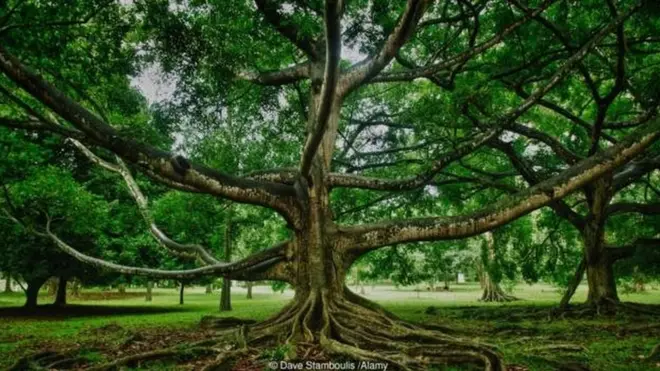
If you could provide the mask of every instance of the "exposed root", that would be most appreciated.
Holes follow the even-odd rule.
[[[519,299],[511,295],[506,294],[499,286],[495,286],[485,289],[481,297],[479,300],[483,302],[508,302],[515,301],[519,300]]]
[[[113,370],[153,361],[167,359],[179,362],[195,361],[197,366],[206,363],[204,370],[229,370],[240,359],[244,360],[252,353],[251,362],[266,362],[258,359],[256,348],[289,345],[285,358],[292,360],[306,360],[312,351],[316,360],[330,360],[369,361],[388,364],[388,370],[426,370],[433,366],[474,364],[482,366],[486,370],[498,371],[503,369],[501,358],[494,350],[486,346],[452,336],[435,328],[407,323],[377,305],[349,292],[339,295],[331,295],[325,292],[316,292],[295,300],[276,316],[261,323],[250,323],[232,318],[221,319],[209,317],[203,320],[203,326],[217,329],[209,338],[186,346],[156,350],[128,356],[103,364],[94,366],[87,370]],[[60,361],[58,368],[74,367],[80,365],[65,362],[79,362],[76,357],[48,353],[35,355],[25,360],[22,365],[31,365],[37,363],[43,367]],[[37,360],[51,357],[48,363]],[[19,367],[14,370],[28,370],[32,368]]]

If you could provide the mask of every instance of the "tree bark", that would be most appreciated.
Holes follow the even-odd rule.
[[[37,307],[38,295],[41,288],[47,280],[46,278],[37,278],[26,281],[27,286],[26,291],[26,301],[24,305],[25,309],[34,309]]]
[[[54,305],[59,306],[63,306],[67,304],[66,300],[67,292],[67,287],[68,279],[69,278],[61,276],[63,277],[59,277],[56,296],[54,303]]]
[[[486,260],[483,262],[482,281],[483,294],[480,301],[487,302],[507,302],[517,300],[516,298],[505,293],[501,287],[499,281],[494,279],[492,272],[495,268],[496,263],[496,258],[495,243],[493,235],[491,232],[486,232],[486,241],[485,245],[486,249],[486,253],[481,258]]]
[[[207,286],[206,284],[205,293],[208,294],[212,294],[213,290],[212,284],[208,284]]]
[[[126,292],[126,285],[122,283],[118,285],[118,293],[121,294],[125,294]]]
[[[146,283],[146,295],[145,299],[147,302],[151,302],[152,300],[153,294],[152,296],[153,285],[153,281],[149,280]]]
[[[228,211],[227,221],[225,225],[224,242],[224,258],[225,262],[230,262],[232,253],[232,233],[231,210]],[[224,277],[222,287],[220,301],[220,311],[232,311],[231,302],[231,279],[228,277]]]
[[[183,305],[184,303],[184,288],[185,286],[183,282],[181,282],[179,288],[179,305]]]
[[[13,292],[11,284],[11,278],[12,280],[11,273],[7,272],[5,275],[5,280],[6,278],[4,292],[7,293],[11,293]]]
[[[596,181],[584,189],[589,209],[589,214],[582,235],[589,293],[588,294],[587,304],[597,307],[610,306],[619,302],[613,269],[614,260],[609,255],[606,249],[604,238],[604,227],[606,219],[606,209],[612,197],[612,177],[606,177]]]
[[[253,286],[252,282],[247,282],[246,286],[247,290],[247,294],[246,297],[247,299],[251,299],[253,298],[252,294],[252,290]]]

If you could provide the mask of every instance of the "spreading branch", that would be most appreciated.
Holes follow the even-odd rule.
[[[511,197],[507,197],[503,200],[472,214],[454,217],[440,217],[420,218],[401,221],[393,221],[354,226],[343,226],[339,228],[347,250],[359,255],[383,246],[410,242],[462,238],[476,235],[493,229],[562,198],[591,182],[625,164],[660,138],[660,120],[656,120],[647,127],[632,134],[617,144],[601,152],[582,161],[561,173]]]
[[[620,214],[629,213],[637,213],[645,215],[655,215],[660,214],[660,203],[650,203],[646,204],[642,203],[626,202],[621,202],[617,203],[611,204],[606,208],[606,214],[609,216]]]
[[[383,46],[376,55],[360,62],[351,68],[342,78],[340,95],[344,96],[362,84],[380,73],[390,62],[405,43],[413,34],[419,21],[423,15],[431,1],[427,0],[408,0],[404,11],[396,26],[386,40]]]
[[[258,9],[263,14],[266,21],[272,25],[279,33],[290,41],[313,60],[318,60],[320,56],[315,47],[315,41],[309,36],[304,34],[294,25],[290,19],[285,19],[280,12],[280,2],[269,0],[255,0]]]
[[[289,221],[294,221],[297,217],[297,210],[291,200],[295,193],[293,187],[282,184],[235,177],[201,165],[193,164],[181,156],[175,156],[171,154],[123,136],[100,118],[67,96],[50,83],[32,72],[0,45],[0,71],[39,101],[70,123],[83,134],[88,141],[101,146],[115,153],[125,160],[162,177],[198,189],[207,193],[239,202],[269,207],[277,211]]]

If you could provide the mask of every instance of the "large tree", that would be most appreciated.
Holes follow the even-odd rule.
[[[115,17],[127,18],[120,5],[109,2],[68,3],[70,16],[58,9],[61,20],[40,18],[40,14],[20,11],[40,3],[16,1],[5,5],[0,52],[0,69],[9,81],[1,82],[16,109],[0,123],[19,129],[50,131],[72,139],[91,160],[124,177],[153,235],[164,247],[180,254],[196,255],[206,267],[172,271],[121,265],[83,254],[53,231],[57,220],[48,217],[44,234],[64,251],[84,262],[128,274],[183,280],[209,274],[239,280],[278,280],[290,283],[297,291],[294,300],[274,318],[239,330],[248,343],[278,340],[302,344],[319,343],[328,353],[352,358],[386,360],[403,368],[424,368],[430,363],[478,362],[493,370],[502,368],[500,358],[490,349],[402,321],[346,288],[345,274],[355,259],[379,248],[404,243],[465,238],[487,232],[559,200],[622,167],[642,153],[660,137],[660,123],[648,111],[626,120],[638,127],[605,148],[596,144],[586,155],[542,182],[484,207],[451,216],[419,215],[367,224],[341,224],[336,222],[332,192],[341,188],[397,193],[424,190],[424,198],[434,194],[428,187],[446,168],[494,141],[543,102],[544,97],[574,71],[590,67],[583,60],[620,47],[616,37],[636,28],[653,4],[621,1],[604,8],[599,1],[586,1],[595,12],[563,18],[568,2],[548,0],[529,2],[527,7],[510,7],[502,2],[409,0],[404,2],[257,0],[253,3],[220,0],[171,5],[164,1],[140,1],[134,6],[145,26],[138,35],[112,31],[112,24],[131,27]],[[282,161],[280,169],[215,169],[159,148],[115,123],[126,124],[121,118],[103,114],[105,102],[93,105],[93,100],[54,80],[43,66],[58,58],[56,53],[32,59],[28,41],[45,35],[70,36],[71,42],[53,45],[67,51],[79,44],[113,40],[100,52],[123,59],[122,49],[137,37],[145,38],[135,58],[147,55],[179,78],[179,102],[188,103],[187,125],[203,115],[239,115],[247,111],[260,112],[266,129],[278,126],[268,137],[255,130],[246,139],[280,142],[285,154],[265,153],[266,163]],[[289,229],[289,239],[239,261],[224,264],[201,245],[176,243],[158,227],[132,174],[134,170],[175,189],[268,208],[279,214]],[[385,177],[377,172],[354,173],[366,163],[334,164],[335,148],[353,139],[339,136],[348,106],[359,121],[382,107],[385,115],[401,115],[422,98],[428,103],[404,124],[421,138],[427,135],[433,144],[423,157],[410,159],[401,177]],[[541,40],[531,20],[543,13],[566,22],[564,28],[581,30],[579,44],[554,42],[553,62],[542,66],[544,73],[523,98],[502,94],[499,88],[489,92],[500,97],[474,121],[466,101],[484,98],[468,94],[470,90],[484,93],[481,82],[515,63],[519,71],[539,68],[526,60],[501,58],[503,49],[520,42],[539,48],[535,40],[548,41],[553,33],[548,29]],[[409,103],[382,106],[374,96],[361,99],[360,94],[378,91],[384,83],[404,86]],[[374,152],[406,153],[406,149],[375,146]],[[251,83],[264,87],[255,94],[249,90],[241,95],[239,89]],[[298,159],[291,155],[292,142],[301,144]],[[360,130],[375,126],[389,133],[387,125],[365,123]],[[81,78],[65,66],[64,79]],[[598,82],[605,85],[618,81],[616,74]],[[122,68],[107,71],[108,76],[121,76]],[[602,136],[597,124],[593,129],[597,144]],[[437,89],[444,89],[451,98],[443,100]],[[351,60],[342,59],[342,52],[351,49]],[[75,31],[60,30],[70,24]],[[427,121],[418,128],[414,120]],[[295,117],[291,107],[300,105]],[[97,68],[109,66],[101,60]]]

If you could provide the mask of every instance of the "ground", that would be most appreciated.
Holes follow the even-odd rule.
[[[558,291],[549,285],[518,285],[512,294],[523,300],[504,304],[479,303],[480,289],[476,284],[454,285],[450,292],[428,292],[425,287],[397,288],[386,286],[365,287],[366,297],[379,303],[405,320],[439,325],[455,331],[456,336],[469,338],[493,346],[501,353],[510,370],[590,369],[595,370],[639,370],[660,369],[660,358],[649,358],[653,348],[660,343],[660,317],[630,313],[609,317],[570,315],[563,318],[548,318],[559,299]],[[210,332],[199,328],[201,317],[209,315],[220,315],[259,320],[265,319],[283,307],[292,296],[291,292],[273,293],[269,287],[254,287],[254,300],[245,300],[245,291],[236,287],[232,296],[234,311],[222,314],[218,312],[218,294],[206,295],[203,288],[187,289],[183,307],[178,305],[177,289],[156,289],[153,302],[146,303],[141,293],[131,289],[125,297],[104,294],[97,290],[88,291],[82,300],[70,300],[71,305],[64,310],[43,307],[41,312],[27,317],[18,307],[23,301],[22,294],[0,294],[0,369],[6,369],[25,355],[51,350],[73,351],[87,363],[100,363],[142,351],[169,348],[180,344],[201,341],[211,336]],[[254,369],[272,359],[281,359],[287,352],[286,348],[262,349],[250,363],[238,364],[243,369]],[[660,305],[660,287],[649,286],[646,292],[620,296],[624,301]],[[191,354],[189,358],[199,360],[180,359],[179,363],[192,370],[209,358],[203,354]],[[186,368],[172,364],[144,364],[146,368],[171,369]],[[579,302],[585,299],[585,288],[581,286],[574,299]],[[52,301],[49,297],[43,296],[41,302]]]

